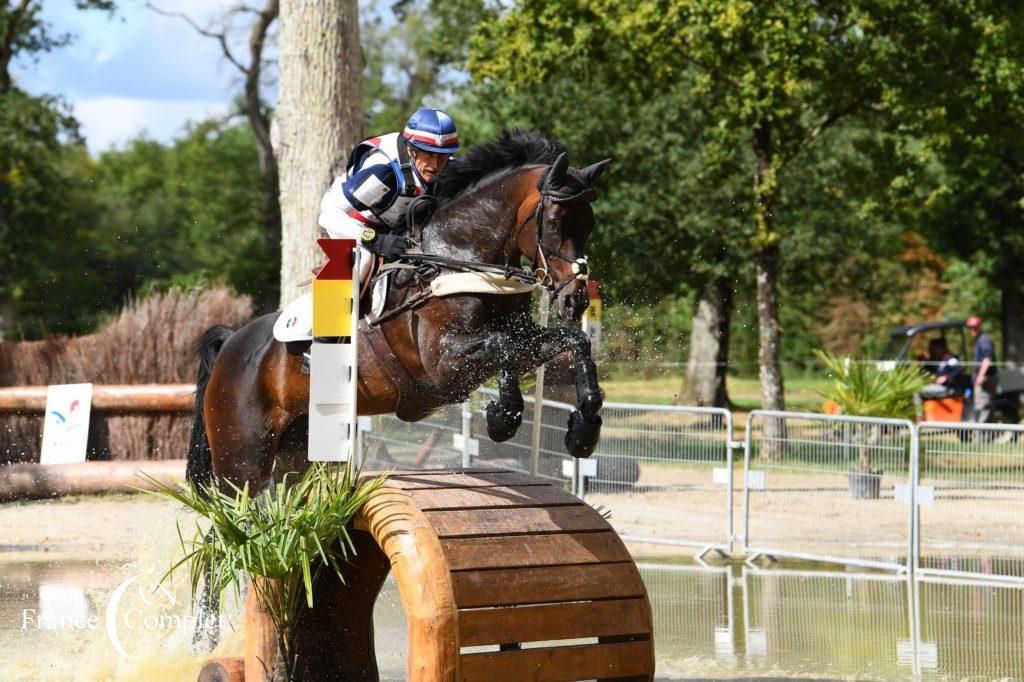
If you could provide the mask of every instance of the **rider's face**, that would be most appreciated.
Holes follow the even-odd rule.
[[[443,169],[447,163],[449,158],[449,154],[443,153],[435,153],[417,149],[410,146],[409,152],[416,170],[425,182],[432,182],[435,178]]]

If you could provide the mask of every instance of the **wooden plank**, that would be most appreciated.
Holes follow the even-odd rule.
[[[439,537],[471,537],[548,532],[568,532],[610,530],[608,522],[587,505],[572,506],[519,508],[511,509],[480,509],[424,512]]]
[[[617,562],[630,560],[630,555],[620,539],[612,532],[571,533],[443,539],[441,543],[452,571],[490,568],[507,568],[533,566]]]
[[[581,500],[564,490],[548,485],[538,486],[498,486],[482,488],[437,488],[412,490],[408,491],[417,506],[423,510],[466,509],[471,508],[504,508],[555,505],[577,505],[582,504]]]
[[[91,404],[91,409],[95,411],[138,412],[190,412],[194,403],[194,395],[196,388],[194,384],[140,384],[138,385],[94,385]],[[0,387],[0,413],[42,412],[45,408],[48,386],[43,386]]]
[[[464,474],[459,473],[440,476],[416,474],[411,474],[389,477],[387,485],[393,488],[405,490],[432,488],[461,488],[534,485],[549,485],[549,483],[522,473],[516,472],[485,472]]]
[[[460,646],[473,646],[626,635],[651,635],[648,606],[643,598],[616,600],[465,610],[459,612]]]
[[[562,682],[585,679],[607,679],[623,677],[653,677],[653,665],[652,644],[648,642],[630,642],[626,643],[600,644],[464,654],[462,658],[462,681],[519,682],[523,680],[532,680],[538,682]]]
[[[138,476],[141,470],[161,482],[173,486],[176,479],[183,479],[186,468],[186,460],[122,460],[118,461],[90,461],[81,463],[45,465],[30,463],[22,463],[0,466],[0,502],[56,497],[66,495],[121,493],[135,493],[137,488],[152,489],[152,485]]]
[[[623,563],[505,569],[453,572],[451,577],[455,600],[459,609],[482,607],[509,606],[522,604],[599,599],[644,597],[644,587],[638,571],[630,561]]]

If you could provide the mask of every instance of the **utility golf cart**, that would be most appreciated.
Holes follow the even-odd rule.
[[[949,351],[959,359],[964,371],[952,382],[950,396],[941,398],[923,400],[923,421],[972,421],[973,401],[965,399],[971,389],[973,346],[967,331],[966,320],[950,320],[899,326],[893,329],[881,360],[877,364],[880,369],[893,368],[898,363],[913,362],[922,364],[925,369],[935,371],[939,363],[928,356],[929,343],[934,339],[943,339]],[[1000,367],[998,371],[998,387],[990,421],[1001,423],[1016,423],[1020,421],[1021,397],[1024,392],[1024,373],[1018,368]]]

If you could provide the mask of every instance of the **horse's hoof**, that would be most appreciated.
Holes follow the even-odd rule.
[[[577,458],[586,458],[592,455],[600,438],[602,422],[601,418],[598,414],[596,422],[588,422],[579,410],[574,410],[570,415],[568,421],[568,429],[565,439],[565,444],[569,454]]]
[[[498,443],[506,441],[513,437],[522,423],[522,411],[511,412],[504,408],[497,402],[491,401],[486,407],[488,434],[492,441]]]

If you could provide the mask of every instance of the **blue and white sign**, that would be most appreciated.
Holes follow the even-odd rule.
[[[90,382],[82,384],[52,385],[48,387],[43,433],[40,464],[55,464],[79,463],[85,462],[93,386]]]

